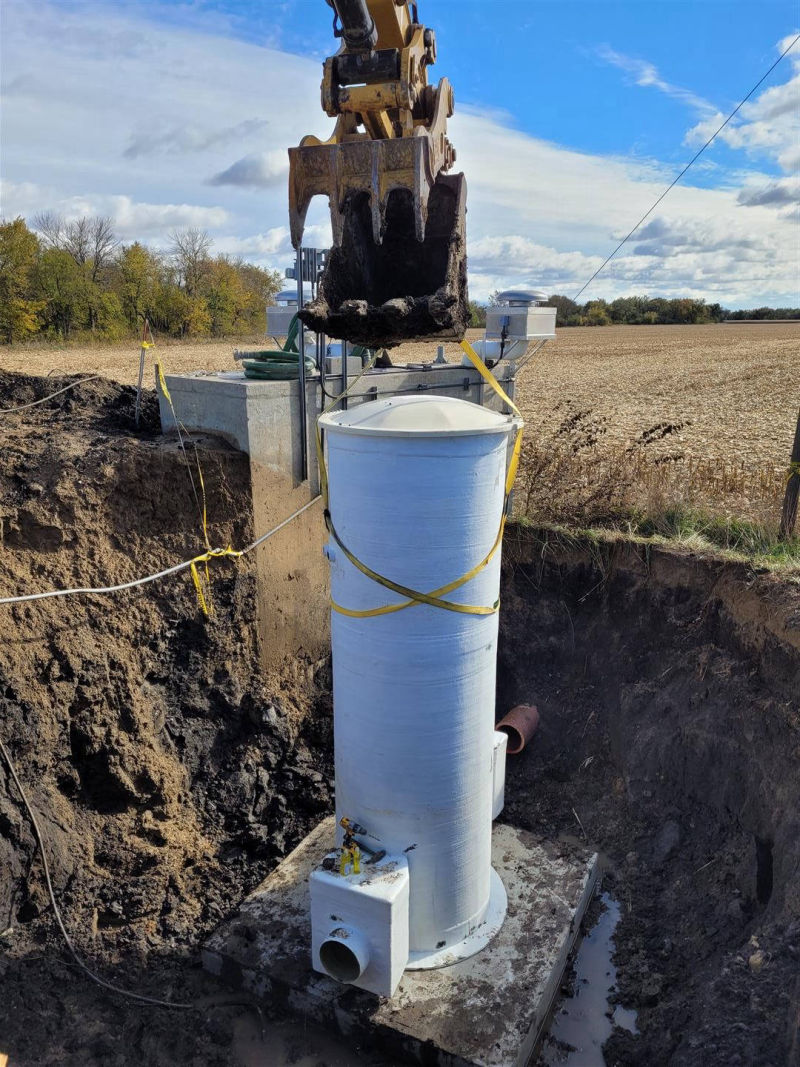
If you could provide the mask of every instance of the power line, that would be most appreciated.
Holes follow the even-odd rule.
[[[800,34],[798,34],[718,128],[686,165],[672,182],[661,194],[648,210],[591,276],[572,299],[575,301],[599,274],[660,203],[731,120],[800,39]]]

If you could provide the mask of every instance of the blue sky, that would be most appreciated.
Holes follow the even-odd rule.
[[[457,88],[457,104],[505,111],[517,128],[537,137],[591,152],[654,157],[681,165],[691,156],[682,145],[687,120],[687,105],[656,91],[636,91],[632,78],[602,56],[604,46],[655,65],[673,85],[686,88],[728,113],[775,59],[773,43],[800,26],[800,10],[793,0],[534,0],[423,0],[421,17],[436,30],[439,55],[435,71],[446,74]],[[201,11],[214,16],[227,33],[258,45],[269,43],[296,54],[322,60],[332,51],[331,22],[324,0],[211,0],[196,7],[195,19]],[[179,22],[187,17],[184,5],[165,5],[168,18]],[[733,154],[721,143],[711,153],[723,163],[734,164]],[[779,172],[767,155],[762,160],[766,174]]]
[[[122,237],[164,246],[171,227],[200,224],[209,230],[217,248],[280,268],[290,257],[286,231],[286,148],[308,132],[327,135],[333,123],[318,108],[319,63],[333,49],[330,10],[323,0],[131,0],[6,0],[2,6],[3,115],[0,133],[3,214],[96,211],[112,214]],[[574,292],[775,58],[800,21],[795,0],[419,0],[420,17],[437,32],[439,57],[431,77],[449,76],[457,94],[451,136],[468,179],[470,284],[479,299],[501,285],[528,283],[555,291]],[[798,302],[798,174],[800,159],[800,49],[799,44],[616,261],[584,296],[697,294],[733,306]],[[321,245],[329,238],[325,206],[317,202],[310,215],[310,236]]]

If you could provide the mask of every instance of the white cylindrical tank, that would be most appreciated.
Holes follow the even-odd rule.
[[[362,825],[372,837],[361,840],[392,854],[406,853],[409,866],[410,966],[435,966],[481,948],[480,929],[491,918],[497,928],[505,910],[505,893],[490,864],[493,794],[493,742],[498,614],[461,614],[433,606],[417,604],[393,613],[361,619],[332,611],[332,634],[337,820],[344,816]],[[368,567],[404,586],[430,593],[463,576],[485,558],[496,541],[502,516],[508,444],[516,423],[510,417],[458,399],[409,396],[379,400],[321,417],[327,445],[331,518],[341,542]],[[358,571],[332,538],[327,550],[331,563],[331,593],[334,604],[357,612],[406,600]],[[500,550],[467,584],[442,596],[456,603],[491,607],[499,598]]]

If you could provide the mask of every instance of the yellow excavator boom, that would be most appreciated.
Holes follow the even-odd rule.
[[[396,344],[405,339],[463,335],[468,317],[465,248],[465,183],[462,175],[447,176],[456,156],[447,134],[447,119],[453,112],[453,91],[446,77],[430,86],[427,71],[437,58],[435,34],[419,22],[416,4],[405,0],[326,0],[334,10],[334,35],[342,40],[340,51],[323,62],[322,109],[336,121],[332,136],[324,142],[313,136],[304,137],[299,147],[290,149],[289,202],[291,238],[295,247],[301,244],[308,204],[318,193],[328,196],[334,246],[316,298],[300,315],[308,326],[330,335],[373,346]]]

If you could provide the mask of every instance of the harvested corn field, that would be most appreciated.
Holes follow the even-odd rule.
[[[565,328],[519,372],[517,397],[526,421],[526,446],[517,496],[518,511],[536,520],[575,523],[603,522],[631,514],[657,515],[672,507],[691,507],[710,515],[734,516],[773,527],[778,521],[797,412],[797,397],[791,386],[800,371],[800,322],[770,322],[693,326]],[[18,348],[4,354],[6,369],[30,373],[98,373],[127,384],[135,383],[139,360],[136,345],[71,348]],[[249,343],[232,341],[158,345],[166,369],[175,372],[233,369],[232,349]],[[393,362],[433,360],[437,348],[432,344],[408,344],[392,351]],[[446,358],[459,361],[462,354],[457,344],[447,344]]]
[[[800,369],[800,325],[792,323],[742,324],[704,326],[579,328],[563,330],[521,374],[518,389],[529,432],[517,506],[533,518],[567,522],[598,522],[632,509],[652,516],[672,507],[690,507],[711,515],[731,515],[772,526],[778,520],[797,413],[797,397],[789,385]]]

